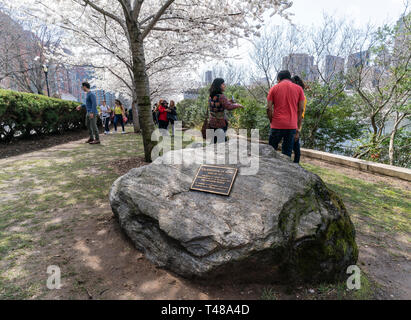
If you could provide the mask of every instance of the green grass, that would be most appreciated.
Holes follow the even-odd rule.
[[[277,300],[277,296],[275,292],[272,288],[264,288],[261,296],[261,300]]]
[[[0,194],[15,195],[0,202],[0,299],[16,299],[28,297],[19,291],[7,271],[12,267],[23,267],[15,264],[19,256],[27,254],[35,247],[44,247],[53,242],[53,238],[47,237],[51,232],[62,229],[68,233],[71,229],[60,223],[44,224],[53,219],[54,212],[59,209],[69,208],[74,205],[83,204],[93,206],[107,201],[109,190],[113,182],[118,176],[108,165],[111,161],[133,157],[143,156],[142,140],[140,135],[129,134],[125,135],[114,135],[107,137],[102,145],[96,146],[81,144],[71,150],[57,151],[49,151],[46,158],[21,159],[0,167]],[[37,239],[32,235],[39,233],[45,234]]]
[[[393,187],[383,183],[372,183],[353,178],[336,171],[307,164],[303,164],[304,168],[319,175],[329,187],[341,196],[348,209],[350,214],[355,218],[366,218],[370,226],[376,231],[382,230],[391,234],[402,233],[408,237],[411,233],[411,192],[403,189]]]

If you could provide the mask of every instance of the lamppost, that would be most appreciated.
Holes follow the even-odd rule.
[[[48,96],[50,97],[49,85],[48,80],[48,67],[45,63],[43,66],[43,70],[45,74],[47,88]]]

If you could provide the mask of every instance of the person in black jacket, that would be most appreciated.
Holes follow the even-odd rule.
[[[174,122],[177,121],[177,113],[175,103],[172,99],[170,102],[170,104],[168,110],[167,109],[168,114],[167,116],[172,127],[172,136],[174,136]]]
[[[128,123],[131,125],[133,125],[133,116],[132,107],[130,107],[128,116]]]
[[[157,103],[155,104],[154,105],[152,109],[152,113],[153,121],[156,126],[158,126],[158,105]]]

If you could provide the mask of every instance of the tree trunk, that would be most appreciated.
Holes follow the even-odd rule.
[[[389,157],[390,165],[394,165],[395,155],[395,148],[394,144],[396,135],[397,134],[399,125],[404,118],[404,116],[402,117],[400,117],[398,113],[397,113],[394,126],[390,136],[389,153]]]
[[[150,96],[149,81],[146,71],[145,64],[145,58],[143,40],[137,24],[131,23],[128,25],[130,36],[131,48],[132,52],[133,68],[134,85],[136,100],[138,107],[138,115],[139,123],[141,128],[144,147],[145,161],[151,162],[151,153],[156,143],[150,139],[154,130],[154,125],[152,117]]]
[[[376,141],[378,133],[378,128],[376,124],[376,114],[372,114],[370,118],[372,127],[373,129],[373,134],[371,138],[371,142],[374,146],[376,143]]]
[[[393,130],[390,137],[389,152],[389,157],[390,165],[394,165],[394,160],[395,152],[394,143],[396,132],[396,130]]]
[[[140,133],[141,129],[139,120],[138,115],[138,109],[137,111],[138,105],[136,95],[134,90],[133,94],[132,109],[133,121],[134,129],[134,133]]]

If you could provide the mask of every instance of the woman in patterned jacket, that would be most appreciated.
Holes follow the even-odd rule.
[[[225,90],[226,86],[223,79],[217,77],[213,82],[210,89],[209,106],[209,129],[214,129],[215,133],[214,143],[220,142],[227,141],[225,135],[228,128],[228,121],[225,114],[225,110],[233,110],[239,108],[243,108],[243,106],[239,104],[235,104],[233,100],[228,100],[223,94]],[[224,134],[223,139],[217,139],[218,136],[219,138],[222,131]],[[217,130],[222,129],[219,131]]]

